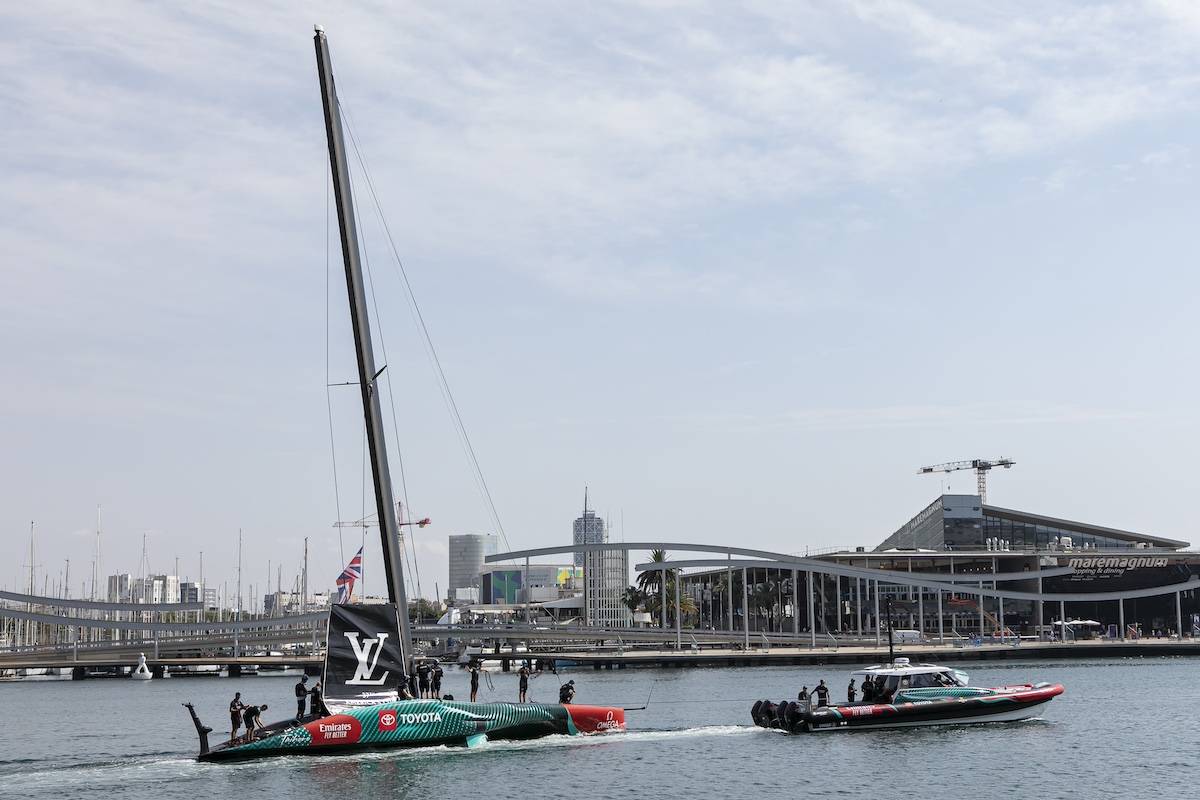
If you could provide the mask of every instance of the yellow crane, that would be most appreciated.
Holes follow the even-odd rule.
[[[1012,459],[1001,459],[993,461],[978,459],[974,460],[953,462],[923,467],[918,470],[918,474],[928,474],[936,472],[949,472],[966,469],[972,469],[976,471],[978,492],[982,503],[986,503],[986,476],[988,471],[995,467],[1011,468],[1015,463]]]

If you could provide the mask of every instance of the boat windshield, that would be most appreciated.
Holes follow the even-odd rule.
[[[885,692],[892,693],[899,689],[962,686],[966,685],[950,671],[929,671],[910,674],[888,675],[885,681]]]

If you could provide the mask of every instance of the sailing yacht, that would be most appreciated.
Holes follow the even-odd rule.
[[[554,734],[589,734],[625,730],[624,709],[570,704],[490,703],[401,699],[414,662],[396,517],[376,383],[379,373],[375,366],[341,121],[326,35],[317,25],[314,38],[356,350],[363,405],[390,603],[370,606],[331,605],[324,672],[325,702],[332,713],[277,722],[255,732],[254,741],[236,740],[211,746],[207,738],[212,729],[202,724],[192,704],[186,703],[200,740],[200,761],[240,760],[286,754],[337,754],[355,750],[444,745],[476,746],[490,739],[525,739]]]

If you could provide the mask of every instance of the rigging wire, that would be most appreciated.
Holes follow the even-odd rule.
[[[330,260],[331,247],[330,226],[330,201],[332,176],[327,173],[325,182],[326,190],[326,227],[325,236],[326,240],[325,257],[326,279],[325,285],[326,303],[325,336],[325,362],[327,414],[329,427],[336,519],[341,520],[340,503],[340,493],[338,485],[337,456],[332,407],[331,382],[330,374],[331,356],[330,335],[331,331],[330,316],[331,289]],[[346,563],[342,532],[339,526],[338,531],[340,563]]]
[[[344,118],[347,123],[348,137],[363,174],[364,180],[391,256],[396,273],[405,291],[405,296],[421,336],[422,343],[434,372],[444,403],[449,411],[462,447],[472,468],[472,474],[493,523],[505,547],[511,549],[494,503],[455,401],[405,270],[377,193],[364,155],[359,145],[352,114],[347,104],[339,98],[339,108],[344,111]]]
[[[386,337],[383,332],[383,318],[379,311],[378,296],[375,290],[369,250],[365,245],[365,241],[360,241],[365,274],[377,323],[377,327],[384,364],[388,363]],[[415,541],[409,547],[409,538],[400,531],[404,564],[415,588],[417,598],[423,596]],[[398,432],[399,428],[395,405],[396,394],[391,379],[391,372],[384,375],[388,387],[389,407],[391,412],[393,430]],[[396,457],[401,489],[404,500],[402,507],[408,504],[407,482],[404,467],[403,454],[397,447]],[[370,185],[370,178],[366,163],[361,151],[355,143],[354,150],[359,167],[368,185]],[[347,108],[345,117],[351,141],[354,142],[353,128]],[[355,185],[352,172],[350,175],[351,191],[355,196],[355,205],[358,205]],[[372,198],[378,218],[380,215],[378,199],[372,190]],[[365,499],[362,518],[366,518]],[[364,475],[364,494],[366,484]]]
[[[386,337],[383,333],[383,325],[378,305],[378,296],[375,291],[369,253],[364,243],[362,250],[365,274],[370,291],[370,300],[374,310],[384,364],[388,364]],[[416,597],[421,598],[422,590],[417,563],[415,541],[409,548],[409,540],[398,526],[398,532],[404,545],[402,550],[408,574],[416,589]],[[391,371],[384,371],[383,377],[387,383],[389,408],[391,413],[393,430],[396,434],[397,442],[399,428],[395,405],[395,393],[391,379]],[[403,453],[396,447],[396,457],[400,480],[401,492],[404,497],[404,506],[408,503],[407,483],[404,468]],[[351,190],[355,195],[355,203],[357,208],[357,196],[352,181]],[[359,165],[365,171],[365,167],[360,158]],[[398,523],[404,522],[399,516],[397,508]]]

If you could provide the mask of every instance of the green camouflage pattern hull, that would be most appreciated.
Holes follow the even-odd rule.
[[[489,739],[527,739],[556,734],[571,735],[624,730],[624,711],[618,708],[549,704],[479,703],[432,700],[406,700],[351,709],[325,717],[275,723],[256,733],[255,742],[226,742],[211,748],[207,747],[207,732],[196,720],[201,736],[200,761],[243,760],[268,756],[324,754],[399,747],[472,746]]]

